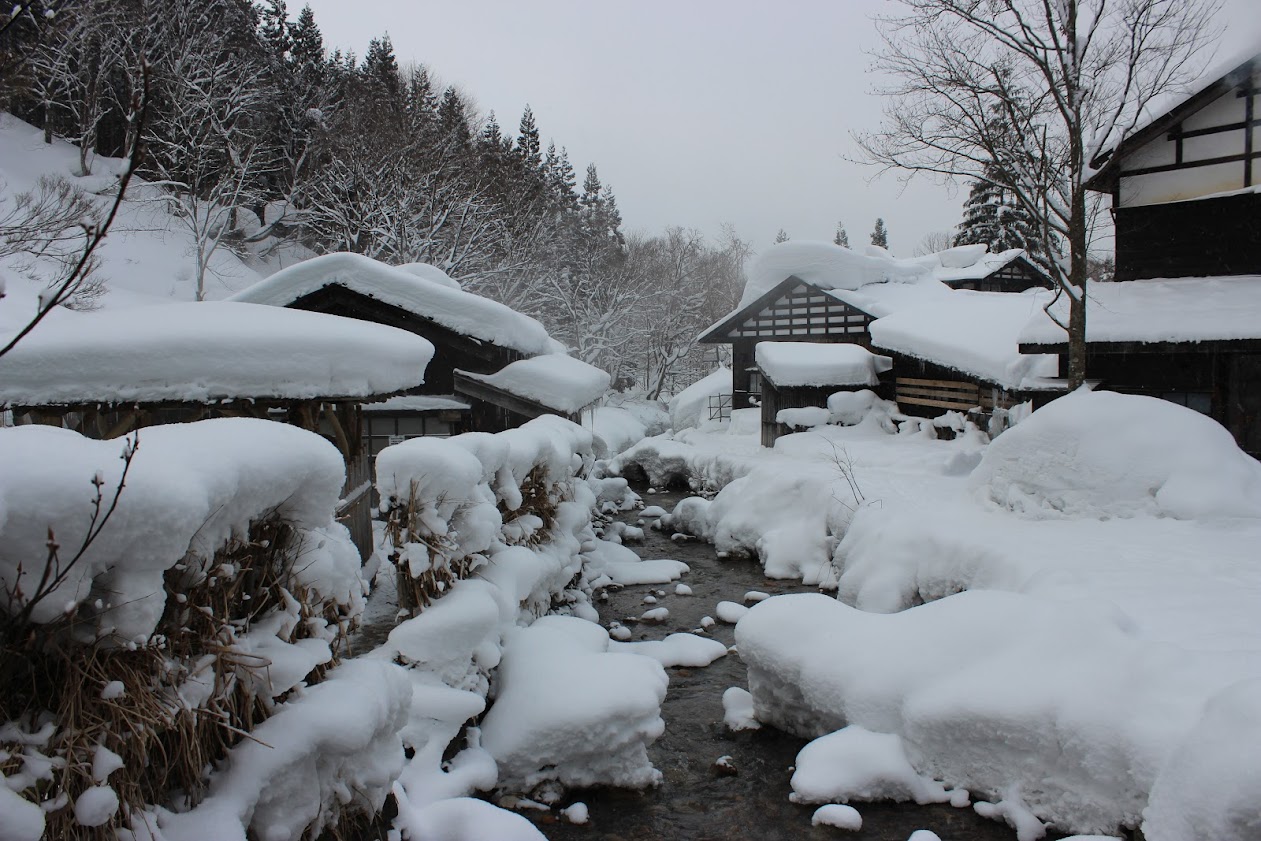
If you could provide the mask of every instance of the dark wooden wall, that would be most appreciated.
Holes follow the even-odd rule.
[[[1261,274],[1261,194],[1245,194],[1217,198],[1116,209],[1116,280],[1129,280],[1145,278]]]

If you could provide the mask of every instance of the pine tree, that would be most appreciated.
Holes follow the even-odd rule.
[[[325,58],[325,50],[321,31],[316,23],[311,7],[307,5],[302,8],[297,20],[289,29],[291,64],[296,74],[312,77],[321,76]]]
[[[841,247],[849,248],[849,242],[847,233],[842,223],[838,222],[836,233],[834,237],[834,244]]]
[[[285,62],[289,61],[294,45],[285,0],[268,0],[260,10],[261,25],[259,35],[264,45],[273,56]]]
[[[528,170],[538,170],[542,164],[540,136],[531,107],[527,105],[522,116],[519,126],[519,133],[516,142],[516,152]]]
[[[888,231],[882,218],[877,218],[874,229],[871,235],[871,244],[886,249],[888,248]]]
[[[361,67],[361,72],[370,90],[396,112],[401,113],[402,99],[402,81],[397,60],[388,34],[378,39],[371,40]]]
[[[787,242],[790,238],[784,229],[780,228],[774,240],[775,244],[779,244],[785,242]]]
[[[1009,188],[1003,186],[1007,181],[1001,168],[994,162],[984,169],[982,178],[971,183],[969,198],[965,201],[963,219],[957,228],[958,232],[953,241],[953,245],[986,244],[992,254],[1015,248],[1024,249],[1031,262],[1047,268],[1047,256],[1038,235],[1038,226],[1029,213],[1020,206]]]

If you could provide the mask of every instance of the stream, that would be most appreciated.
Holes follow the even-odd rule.
[[[723,723],[722,693],[731,686],[747,688],[745,665],[731,653],[705,668],[669,668],[670,684],[662,712],[666,733],[649,749],[650,758],[665,777],[661,786],[641,792],[604,788],[568,792],[564,803],[583,801],[590,809],[590,822],[581,826],[558,821],[555,813],[524,812],[551,841],[636,841],[652,839],[691,841],[850,839],[857,841],[905,841],[915,829],[930,829],[946,841],[1014,841],[1015,833],[1004,824],[979,817],[971,808],[889,803],[854,803],[863,818],[863,828],[855,833],[810,824],[815,807],[789,803],[791,767],[805,740],[770,728],[732,733]],[[766,580],[755,561],[719,559],[709,544],[693,540],[675,541],[644,523],[645,541],[626,544],[644,558],[673,558],[687,563],[691,570],[680,580],[693,590],[690,596],[674,595],[674,584],[609,588],[607,601],[596,601],[604,625],[617,618],[634,631],[633,640],[660,639],[671,633],[698,629],[702,616],[714,616],[718,601],[743,602],[744,593],[754,590],[775,594],[814,591],[798,582]],[[669,510],[689,493],[672,491],[650,495],[638,487],[646,505],[657,505]],[[671,612],[665,623],[633,623],[629,620],[652,607],[664,607]],[[712,636],[730,646],[734,643],[734,626],[720,622],[709,629]],[[720,756],[730,756],[736,775],[720,775],[712,766]],[[637,525],[640,512],[628,512],[619,519]],[[643,596],[665,591],[655,604],[644,604]]]

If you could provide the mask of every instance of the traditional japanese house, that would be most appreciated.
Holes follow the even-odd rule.
[[[765,400],[765,376],[756,359],[756,349],[764,340],[828,344],[851,344],[890,353],[894,359],[890,396],[907,415],[936,415],[948,410],[991,412],[1027,399],[1030,387],[1044,388],[1047,384],[1030,378],[1042,376],[1054,362],[1046,358],[1023,359],[1017,350],[1017,334],[1043,300],[1036,292],[1050,282],[1017,250],[991,256],[984,245],[960,247],[913,260],[896,260],[882,253],[860,254],[828,243],[784,243],[769,250],[754,266],[741,307],[701,335],[699,342],[732,344],[733,408],[744,408]],[[776,411],[789,407],[783,394],[776,394]],[[992,291],[970,291],[973,285]]]
[[[757,366],[762,375],[763,389],[761,397],[761,444],[772,448],[776,439],[800,424],[793,422],[792,410],[819,409],[826,416],[829,397],[837,392],[870,389],[883,397],[891,397],[891,389],[881,382],[881,376],[892,368],[892,359],[874,354],[857,343],[761,342],[756,346],[755,355]]]
[[[365,416],[365,435],[372,455],[388,444],[419,435],[447,435],[467,431],[495,432],[516,426],[534,416],[552,411],[545,403],[515,395],[479,380],[533,356],[563,354],[564,347],[551,338],[539,322],[492,300],[467,292],[437,268],[423,264],[394,267],[358,254],[339,253],[318,257],[282,270],[234,296],[235,300],[323,312],[387,325],[412,332],[432,342],[437,349],[423,384],[399,398],[368,407]],[[564,390],[565,380],[551,382],[552,390]],[[574,359],[591,376],[597,370]],[[555,367],[535,372],[545,378]]]
[[[325,436],[340,449],[348,470],[340,513],[364,556],[371,550],[370,461],[362,455],[363,406],[421,385],[435,348],[425,339],[401,330],[328,315],[232,302],[162,304],[89,313],[56,312],[0,360],[0,408],[11,409],[16,423],[45,423],[68,427],[90,437],[112,438],[155,424],[244,416],[291,423]]]
[[[1191,95],[1135,131],[1093,163],[1099,170],[1086,186],[1111,195],[1116,226],[1116,282],[1093,284],[1088,305],[1086,374],[1102,388],[1161,397],[1208,414],[1228,428],[1245,451],[1261,456],[1261,198],[1258,97],[1261,92],[1261,56],[1252,56],[1212,73]],[[1064,332],[1044,316],[1034,318],[1020,339],[1022,352],[1058,354],[1061,371],[1067,371],[1067,340]]]

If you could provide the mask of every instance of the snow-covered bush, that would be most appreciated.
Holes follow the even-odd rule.
[[[25,813],[51,837],[95,837],[96,826],[126,827],[148,807],[167,806],[173,790],[194,801],[205,790],[207,764],[224,760],[232,747],[294,689],[319,680],[364,605],[359,555],[333,516],[345,475],[340,453],[324,439],[295,427],[260,420],[221,419],[147,428],[126,440],[94,441],[67,430],[43,426],[0,429],[0,757],[4,812]],[[328,771],[329,800],[316,799],[313,810],[291,814],[294,838],[312,822],[335,823],[341,807],[330,791],[345,785],[337,771]],[[48,804],[38,818],[13,798]]]
[[[1098,517],[1160,515],[1191,520],[1203,516],[1261,516],[1261,464],[1241,451],[1229,432],[1214,420],[1184,407],[1151,397],[1082,390],[1054,401],[996,439],[971,477],[980,494],[1002,507],[1033,517]]]

